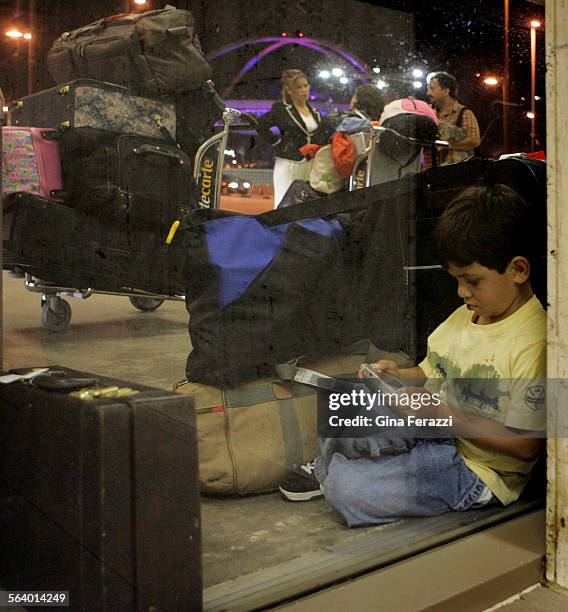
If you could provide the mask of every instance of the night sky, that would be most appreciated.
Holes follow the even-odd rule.
[[[410,83],[408,72],[415,64],[427,71],[446,70],[456,75],[460,84],[460,99],[477,113],[483,131],[490,127],[483,145],[485,153],[495,152],[500,139],[500,87],[489,88],[482,83],[482,78],[490,73],[501,76],[503,59],[503,0],[478,0],[414,2],[399,0],[363,2],[352,0],[258,0],[255,4],[238,0],[205,1],[169,0],[180,8],[189,8],[195,15],[197,29],[205,51],[210,52],[234,41],[271,35],[303,33],[307,37],[322,39],[340,45],[369,64],[382,66],[381,76],[392,76],[394,87],[405,79]],[[36,59],[34,90],[50,87],[51,82],[43,61],[53,39],[63,31],[88,23],[103,16],[123,11],[127,3],[123,0],[35,0],[35,23],[30,25],[28,9],[31,0],[10,1],[0,0],[0,17],[4,31],[11,24],[34,31],[34,55]],[[356,71],[351,71],[349,84],[329,86],[317,79],[318,70],[332,65],[329,59],[300,47],[288,46],[270,55],[247,74],[230,96],[245,98],[276,98],[279,92],[278,77],[284,67],[301,67],[307,70],[318,96],[338,102],[347,101],[355,84]],[[530,55],[528,22],[535,17],[544,21],[544,7],[522,0],[511,0],[511,72],[510,101],[521,106],[511,108],[512,140],[517,150],[528,146],[529,123],[524,114],[530,107]],[[26,45],[2,37],[0,78],[7,97],[14,98],[25,94]],[[220,91],[253,55],[264,47],[256,45],[244,49],[213,63],[216,83]],[[537,35],[538,62],[537,94],[543,98],[537,107],[539,133],[544,136],[544,32]],[[153,8],[159,8],[168,2],[150,1]],[[411,91],[415,96],[426,97],[423,89]]]

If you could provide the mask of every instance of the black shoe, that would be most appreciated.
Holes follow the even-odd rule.
[[[314,474],[315,460],[299,467],[297,471],[290,471],[283,479],[279,487],[279,490],[284,499],[294,502],[309,501],[323,496],[323,491],[319,483]]]

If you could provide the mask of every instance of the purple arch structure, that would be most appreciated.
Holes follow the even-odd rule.
[[[251,58],[232,80],[222,93],[222,98],[227,98],[234,87],[244,76],[247,72],[255,66],[262,58],[274,51],[286,45],[295,44],[309,48],[326,56],[330,52],[339,56],[352,65],[361,75],[363,80],[368,81],[367,76],[371,72],[369,66],[354,55],[349,53],[337,45],[322,40],[310,38],[302,37],[285,38],[281,37],[260,37],[262,38],[250,39],[227,45],[208,54],[207,59],[211,61],[227,54],[244,46],[261,44],[266,43],[272,43]]]

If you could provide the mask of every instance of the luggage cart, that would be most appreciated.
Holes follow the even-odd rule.
[[[434,163],[436,163],[436,157],[435,152],[437,148],[449,148],[449,142],[442,140],[424,140],[404,135],[391,128],[380,126],[371,126],[368,131],[358,133],[353,136],[363,141],[361,152],[356,159],[353,169],[348,181],[348,190],[351,191],[389,181],[398,179],[406,174],[420,171],[420,162],[422,150],[426,148],[432,150]],[[393,137],[399,142],[416,148],[415,155],[409,156],[414,158],[405,164],[394,164],[392,158],[386,158],[380,151],[381,138],[388,134]]]
[[[442,140],[425,140],[407,136],[389,127],[371,125],[361,131],[350,135],[357,154],[353,168],[344,190],[353,191],[393,180],[397,180],[406,174],[419,172],[422,152],[424,148],[432,149],[434,165],[436,162],[436,156],[435,152],[437,148],[449,148],[449,142]],[[308,181],[296,180],[291,185],[277,208],[303,203],[316,199],[328,197],[328,194],[319,192],[312,188]],[[400,164],[394,157],[385,155],[381,147],[381,139],[386,135],[405,147],[407,152],[406,158]]]
[[[49,331],[58,333],[63,332],[69,327],[72,314],[71,305],[62,296],[85,300],[96,294],[121,296],[127,297],[136,309],[143,312],[150,312],[156,310],[166,301],[184,301],[185,297],[181,294],[155,293],[140,290],[134,287],[125,287],[117,290],[107,291],[98,288],[70,286],[64,284],[47,282],[38,275],[26,269],[26,265],[19,262],[10,253],[6,253],[3,262],[3,267],[14,275],[24,278],[24,286],[28,291],[41,294],[41,325]],[[255,118],[236,109],[228,108],[215,91],[214,84],[210,81],[205,86],[218,106],[222,109],[222,129],[202,144],[196,153],[193,176],[196,184],[198,197],[196,202],[191,202],[193,207],[219,208],[220,204],[222,173],[225,151],[231,127],[242,118],[246,118],[250,123],[256,124]]]
[[[88,289],[80,289],[47,284],[39,280],[30,274],[26,272],[24,285],[28,291],[41,294],[41,321],[44,328],[52,332],[61,332],[66,330],[71,320],[71,307],[68,301],[61,297],[61,294],[78,299],[87,299],[95,294],[124,296],[129,298],[132,305],[138,310],[144,312],[151,312],[160,307],[164,301],[183,301],[185,296],[177,295],[154,294],[127,288],[122,291],[108,291]]]

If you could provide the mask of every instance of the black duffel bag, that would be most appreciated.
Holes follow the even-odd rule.
[[[48,69],[53,80],[58,84],[81,78],[90,78],[126,86],[143,95],[153,96],[178,93],[198,88],[211,78],[212,69],[204,57],[196,34],[193,15],[188,11],[169,6],[164,9],[131,14],[122,14],[102,19],[70,32],[63,33],[54,43],[47,56]]]

